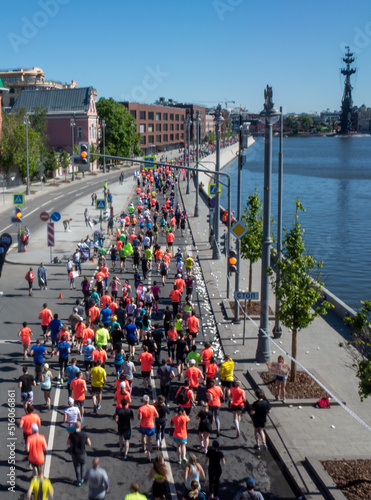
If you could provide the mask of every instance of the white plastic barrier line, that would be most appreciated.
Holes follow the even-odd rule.
[[[286,356],[305,372],[321,387],[330,395],[333,400],[334,400],[345,410],[356,420],[368,430],[371,431],[371,427],[366,423],[348,407],[341,401],[320,381],[307,369],[299,362],[294,358],[284,349],[268,335],[268,339],[279,349],[284,352]],[[249,316],[245,314],[240,304],[240,309],[244,316],[248,319],[258,328],[258,324]]]

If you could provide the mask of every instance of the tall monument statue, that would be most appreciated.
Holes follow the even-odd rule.
[[[356,69],[349,67],[355,60],[352,53],[350,51],[348,46],[346,46],[347,51],[343,60],[346,64],[346,68],[341,69],[341,73],[345,76],[344,87],[344,91],[342,99],[341,114],[340,120],[341,128],[341,134],[348,134],[352,129],[352,110],[353,106],[352,95],[352,87],[350,81],[350,76],[355,73],[356,73]]]

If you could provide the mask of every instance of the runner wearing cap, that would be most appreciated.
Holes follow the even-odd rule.
[[[246,482],[247,488],[248,489],[239,491],[235,496],[233,500],[264,500],[263,496],[260,492],[256,491],[255,490],[255,484],[256,484],[255,480],[251,477],[250,477],[246,479]]]
[[[81,415],[80,411],[78,407],[74,406],[75,402],[73,398],[69,396],[68,401],[68,405],[69,405],[64,411],[64,423],[66,423],[66,429],[69,434],[75,430],[75,424],[77,421],[81,421]]]

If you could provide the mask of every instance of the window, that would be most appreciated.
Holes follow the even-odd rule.
[[[161,143],[161,134],[157,135],[156,136],[156,143]]]
[[[174,141],[174,134],[170,134],[170,142]]]
[[[141,136],[140,140],[140,144],[143,145],[147,144],[146,143],[146,138],[145,136]]]
[[[175,120],[178,121],[179,121],[179,114],[176,114],[175,116]]]
[[[167,124],[163,124],[163,131],[168,131],[168,125]]]
[[[12,106],[14,105],[15,100],[12,96],[9,101],[9,105]]]
[[[181,123],[181,130],[184,130],[184,123]]]
[[[146,111],[140,111],[140,118],[141,120],[145,120],[146,118]]]
[[[153,120],[154,118],[154,113],[152,112],[148,112],[148,120]]]
[[[161,132],[161,124],[156,124],[156,132]]]
[[[156,113],[156,121],[161,121],[161,113]]]
[[[140,124],[139,128],[139,132],[141,133],[145,133],[146,132],[146,128],[145,124]]]
[[[168,120],[168,113],[163,113],[163,119],[164,121]]]
[[[149,144],[153,144],[154,142],[154,137],[155,136],[152,135],[148,136],[148,142]]]
[[[168,134],[164,134],[163,137],[163,141],[166,142],[168,141]]]
[[[154,124],[152,123],[153,124],[148,124],[148,132],[154,132]]]
[[[134,118],[136,119],[136,110],[131,110],[130,113],[133,117]]]
[[[181,137],[181,140],[184,140],[184,134],[182,133],[180,137]]]
[[[176,124],[176,130],[179,130],[179,124]]]
[[[170,129],[168,130],[173,131],[174,129],[174,124],[170,124]]]
[[[174,114],[172,113],[170,113],[170,120],[173,121],[174,121]]]
[[[80,125],[77,129],[77,138],[80,139],[82,138],[82,128]]]
[[[175,134],[176,141],[177,140],[179,140],[179,133]]]

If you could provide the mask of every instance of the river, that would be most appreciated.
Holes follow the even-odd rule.
[[[291,227],[295,209],[295,201],[298,197],[307,212],[299,214],[302,226],[305,230],[305,241],[307,250],[324,264],[322,279],[328,289],[353,308],[358,309],[360,300],[371,300],[370,278],[371,274],[371,136],[358,136],[349,138],[329,137],[292,137],[284,138],[283,151],[284,156],[283,221],[284,227]],[[242,171],[242,210],[244,210],[247,198],[257,185],[259,196],[263,197],[264,138],[258,136],[255,143],[246,152],[247,162]],[[273,141],[272,210],[272,217],[277,222],[277,188],[278,152],[279,140],[275,137]],[[237,188],[237,161],[232,161],[224,171],[231,174],[232,182],[232,210],[236,210]],[[222,193],[222,205],[227,207],[226,192],[225,188]]]

